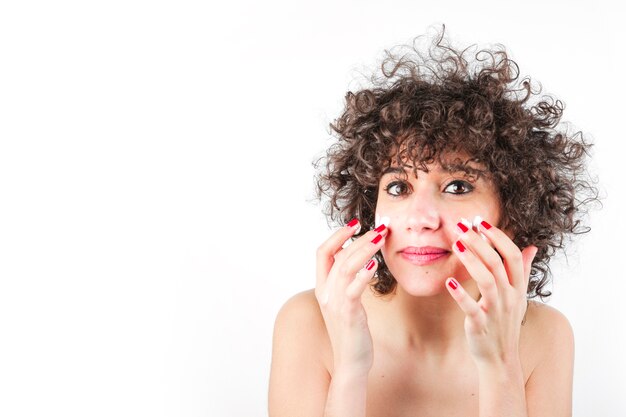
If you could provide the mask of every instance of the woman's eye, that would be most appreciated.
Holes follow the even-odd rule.
[[[401,182],[391,182],[386,188],[387,193],[393,196],[399,196],[406,193],[407,191],[407,185]]]
[[[446,188],[446,190],[452,189],[451,193],[454,194],[466,194],[472,191],[475,188],[469,183],[464,181],[456,180],[457,181],[452,181]]]

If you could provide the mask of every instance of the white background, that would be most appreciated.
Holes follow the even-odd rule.
[[[503,43],[520,66],[522,75],[530,75],[566,103],[565,117],[596,143],[592,168],[599,177],[605,208],[591,213],[591,232],[573,246],[567,259],[555,259],[552,305],[567,315],[576,334],[574,416],[625,416],[624,306],[624,189],[623,80],[625,31],[621,13],[609,1],[577,2],[432,1],[232,2],[229,6],[203,1],[4,1],[0,7],[0,416],[266,416],[273,319],[281,306],[293,294],[314,287],[314,253],[330,232],[313,198],[313,161],[330,142],[328,125],[339,113],[346,90],[359,87],[352,81],[374,69],[384,50],[444,23],[452,40],[463,45]]]

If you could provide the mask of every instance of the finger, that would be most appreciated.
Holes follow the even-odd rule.
[[[520,249],[515,244],[503,231],[483,220],[480,224],[479,229],[493,244],[502,257],[502,259],[508,280],[512,286],[521,292],[526,292],[527,284],[525,281],[523,259]]]
[[[528,288],[528,284],[530,276],[533,261],[538,251],[537,247],[533,245],[530,245],[523,250],[522,253],[524,269],[524,276],[525,280],[524,291],[526,292]]]
[[[375,229],[369,231],[358,238],[352,241],[349,246],[344,247],[334,255],[335,261],[342,259],[346,259],[353,255],[353,254],[358,253],[365,247],[369,248],[372,240],[379,234],[384,237],[388,232],[388,230],[385,225],[381,225]],[[365,262],[365,259],[361,261]]]
[[[355,234],[357,233],[360,228],[360,224],[357,218],[352,220],[352,221],[332,234],[317,250],[316,259],[316,288],[322,288],[324,285],[334,262],[334,256],[341,248],[344,243]]]
[[[484,319],[484,313],[477,302],[470,296],[467,293],[461,285],[453,278],[448,278],[446,281],[446,287],[453,298],[467,317],[471,318],[476,325],[480,325]]]
[[[345,254],[340,261],[336,265],[337,270],[330,273],[334,279],[335,289],[340,292],[344,292],[347,287],[357,273],[376,252],[384,245],[386,232],[382,229],[380,234],[375,231],[371,231],[366,234],[353,243],[350,247],[343,251],[342,254]]]
[[[355,277],[355,279],[350,283],[346,289],[346,295],[348,299],[353,300],[359,299],[363,293],[365,289],[374,276],[377,269],[377,262],[373,259],[371,259],[366,266],[359,270]]]
[[[336,261],[328,275],[324,285],[321,288],[319,301],[322,305],[328,304],[331,298],[338,294],[343,297],[346,292],[347,287],[354,279],[360,269],[362,269],[365,262],[375,254],[381,248],[384,243],[384,239],[385,231],[380,228],[381,232],[371,231],[358,239],[348,248],[341,251],[342,255],[349,252],[349,255],[344,255],[341,260]]]
[[[464,246],[470,250],[486,267],[491,273],[499,288],[504,288],[504,286],[510,286],[509,279],[503,264],[502,258],[494,248],[488,238],[484,238],[473,230],[466,227],[461,223],[457,223],[457,233]]]
[[[480,292],[483,298],[489,303],[488,306],[497,304],[498,300],[498,289],[495,278],[482,261],[470,250],[465,246],[461,240],[457,240],[453,246],[453,251],[461,261],[469,273],[472,279],[476,281]]]

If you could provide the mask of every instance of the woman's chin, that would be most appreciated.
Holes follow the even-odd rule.
[[[447,291],[445,287],[445,281],[447,277],[439,277],[435,278],[434,276],[413,276],[395,277],[399,287],[402,287],[403,291],[412,296],[434,296]]]
[[[446,280],[450,277],[454,277],[457,281],[462,282],[466,281],[465,270],[463,274],[453,270],[448,271],[434,270],[431,271],[423,270],[418,272],[414,271],[399,271],[394,276],[399,286],[408,294],[414,296],[433,296],[448,292],[445,286]]]

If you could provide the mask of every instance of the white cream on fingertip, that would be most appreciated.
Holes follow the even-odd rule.
[[[471,222],[468,220],[464,218],[461,218],[461,223],[463,224],[469,229],[473,227]]]
[[[483,220],[483,218],[482,217],[477,215],[477,216],[474,217],[472,225],[476,232],[486,241],[488,240],[486,236],[481,232],[480,231],[480,225]]]

